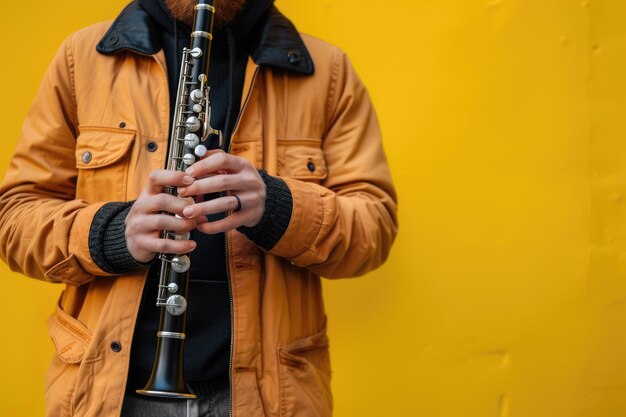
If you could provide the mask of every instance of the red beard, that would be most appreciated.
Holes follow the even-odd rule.
[[[245,4],[246,0],[215,0],[216,13],[214,22],[217,27],[220,27],[232,21]],[[175,19],[186,24],[190,27],[193,27],[194,7],[197,1],[191,0],[165,0],[165,5]]]

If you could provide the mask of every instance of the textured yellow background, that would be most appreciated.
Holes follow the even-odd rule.
[[[400,195],[401,233],[388,264],[363,279],[325,283],[333,359],[337,417],[425,416],[434,417],[609,417],[626,415],[626,163],[626,76],[626,3],[618,0],[402,0],[384,2],[368,0],[277,0],[277,4],[305,31],[337,44],[349,53],[376,102],[385,137],[385,144]],[[56,48],[67,34],[92,22],[114,17],[126,0],[95,1],[57,0],[4,3],[0,37],[3,135],[0,170],[5,170],[25,114],[45,69]],[[0,370],[0,415],[22,417],[43,415],[43,378],[52,350],[43,324],[61,288],[14,275],[2,266]]]

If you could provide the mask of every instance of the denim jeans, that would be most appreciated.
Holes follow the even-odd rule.
[[[228,384],[228,379],[223,378],[215,380],[201,383],[190,383],[189,386],[197,395],[197,399],[186,400],[161,398],[145,396],[134,393],[127,393],[125,397],[122,409],[121,417],[228,417],[229,413],[230,397],[230,388]]]

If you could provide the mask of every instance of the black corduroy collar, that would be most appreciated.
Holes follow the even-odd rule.
[[[281,14],[273,5],[261,19],[258,34],[252,54],[252,58],[256,64],[278,68],[303,75],[312,75],[314,71],[314,65],[311,57],[300,35],[291,21]],[[143,55],[155,55],[161,48],[158,32],[161,28],[140,5],[138,1],[133,1],[119,15],[96,47],[97,51],[105,55],[112,55],[124,50],[128,50]]]

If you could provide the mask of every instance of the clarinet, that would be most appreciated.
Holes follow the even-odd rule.
[[[209,138],[218,140],[217,146],[222,147],[222,134],[210,126],[211,108],[209,98],[208,73],[212,40],[213,20],[215,11],[214,0],[199,0],[195,7],[194,23],[191,35],[190,47],[184,49],[178,87],[166,168],[170,170],[183,171],[208,152],[206,142]],[[135,392],[140,394],[159,397],[188,399],[197,397],[188,388],[183,375],[183,352],[185,336],[187,301],[189,279],[190,259],[187,255],[160,254],[161,265],[156,306],[160,309],[160,322],[157,334],[157,348],[150,379],[144,388]],[[190,233],[178,234],[171,231],[164,231],[161,237],[169,239],[190,239]],[[178,195],[177,187],[166,187],[164,192],[174,196]]]

